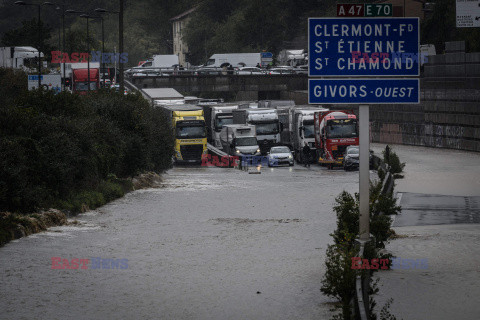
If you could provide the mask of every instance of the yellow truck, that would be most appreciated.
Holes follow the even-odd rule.
[[[176,163],[201,163],[202,159],[207,153],[207,139],[204,115],[202,107],[191,105],[158,105],[157,107],[162,108],[171,122],[172,129],[174,133],[175,142],[174,144],[175,152],[174,159]]]

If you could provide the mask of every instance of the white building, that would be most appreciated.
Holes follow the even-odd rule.
[[[190,19],[190,15],[196,10],[196,7],[188,10],[170,19],[172,23],[173,27],[173,53],[179,56],[179,63],[184,66],[188,66],[187,58],[188,52],[188,47],[186,43],[183,39],[183,31],[187,24]]]

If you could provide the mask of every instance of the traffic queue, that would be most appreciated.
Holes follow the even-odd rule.
[[[219,163],[230,164],[230,157],[242,158],[265,157],[268,166],[283,165],[293,166],[295,162],[307,165],[313,163],[326,166],[330,168],[344,166],[344,159],[348,147],[359,145],[357,116],[350,110],[330,110],[319,105],[296,105],[293,100],[270,100],[225,102],[221,99],[202,99],[194,97],[185,97],[173,89],[163,88],[148,88],[140,91],[155,106],[165,111],[175,138],[174,163],[201,163],[204,158],[213,155],[220,156]],[[356,167],[350,163],[355,159],[355,154],[349,154],[348,169]]]

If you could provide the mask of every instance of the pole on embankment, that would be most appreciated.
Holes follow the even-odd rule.
[[[360,240],[368,241],[370,236],[369,225],[369,185],[370,187],[369,173],[369,105],[359,105],[359,150],[360,154],[359,165],[359,207],[360,211],[359,224],[359,230]]]

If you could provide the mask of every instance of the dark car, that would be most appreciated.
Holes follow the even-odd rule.
[[[356,169],[359,167],[359,147],[357,146],[348,146],[345,151],[344,155],[343,166],[345,171]]]
[[[360,146],[357,145],[353,146],[348,146],[345,151],[344,156],[343,166],[345,171],[353,170],[354,169],[358,169],[359,165],[359,147]],[[373,152],[374,151],[370,150],[369,159],[369,168],[372,169],[373,167]]]

